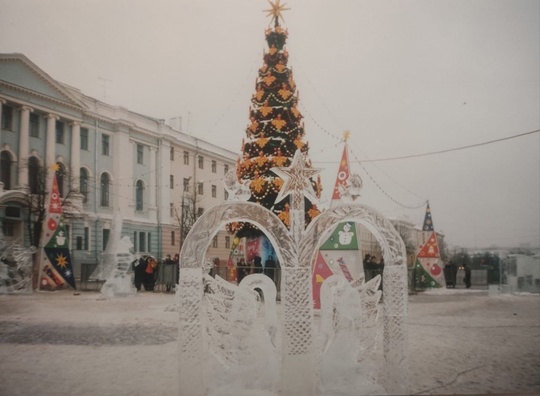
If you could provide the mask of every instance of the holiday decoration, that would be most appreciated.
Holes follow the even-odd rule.
[[[241,184],[248,181],[251,193],[249,201],[258,203],[275,213],[285,224],[289,225],[289,198],[275,201],[283,183],[282,177],[271,169],[289,166],[295,153],[299,148],[306,168],[312,167],[308,156],[309,146],[304,139],[305,132],[301,113],[297,110],[298,96],[292,72],[287,65],[289,55],[285,48],[288,32],[280,26],[283,11],[288,10],[280,1],[270,2],[271,8],[266,11],[275,25],[266,29],[265,34],[268,48],[263,57],[263,64],[259,71],[249,113],[249,123],[246,129],[246,137],[242,145],[242,154],[237,165],[237,176]],[[249,224],[237,223],[227,225],[228,231],[239,237],[261,235],[256,227]],[[320,213],[316,205],[306,199],[304,216],[306,226]],[[320,181],[309,178],[307,182],[312,185],[312,189],[318,198],[322,190]]]
[[[39,285],[40,289],[47,290],[55,290],[67,287],[66,283],[74,289],[76,288],[69,250],[69,241],[66,226],[62,214],[62,209],[58,187],[56,173],[53,174],[52,185],[48,210],[48,217],[42,238],[44,248],[43,249],[44,254],[39,275],[40,280]]]
[[[425,215],[423,227],[422,229],[427,238],[425,243],[419,249],[414,266],[415,282],[416,287],[421,289],[432,288],[441,288],[445,283],[444,275],[440,259],[439,249],[437,239],[432,220],[430,207],[428,201]]]

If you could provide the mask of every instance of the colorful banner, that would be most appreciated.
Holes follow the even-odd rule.
[[[43,251],[40,275],[40,289],[49,290],[56,290],[66,287],[66,283],[76,290],[76,287],[69,250],[69,241],[67,231],[62,214],[62,210],[56,175],[55,173],[53,177],[48,210],[48,217],[43,231],[42,238]]]
[[[328,239],[320,248],[320,250],[358,250],[359,247],[358,242],[356,226],[355,222],[344,222],[346,223],[341,223],[336,227],[331,235]]]
[[[326,279],[333,274],[333,273],[323,257],[320,251],[319,251],[316,262],[314,267],[312,280],[313,296],[313,306],[316,310],[321,308],[320,297],[320,292],[323,281]]]
[[[414,267],[415,267],[415,287],[420,289],[433,288],[442,288],[445,284],[444,274],[440,259],[440,254],[435,230],[434,230],[429,203],[427,203],[427,206],[422,230],[426,237],[425,242],[419,249]]]
[[[349,165],[347,145],[345,144],[336,179],[335,186],[333,192],[332,201],[340,199],[341,193],[340,189],[345,187],[350,174],[350,169]]]

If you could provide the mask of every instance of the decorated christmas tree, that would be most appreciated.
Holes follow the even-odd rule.
[[[277,215],[288,228],[289,225],[289,198],[274,202],[284,181],[270,169],[274,167],[285,167],[289,166],[296,151],[301,150],[306,168],[313,166],[308,156],[309,147],[304,138],[305,132],[301,114],[297,107],[299,98],[291,69],[287,66],[289,54],[285,48],[288,32],[280,26],[281,12],[286,9],[278,0],[270,3],[272,8],[267,11],[275,26],[267,28],[265,34],[268,48],[263,57],[263,65],[259,70],[249,112],[249,123],[246,129],[246,137],[242,140],[241,155],[237,162],[237,177],[239,182],[244,183],[248,182],[251,194],[249,201],[259,203]],[[243,223],[228,224],[228,230],[240,237],[261,235],[260,231],[253,225]],[[320,213],[316,205],[305,199],[305,224],[308,224]],[[322,190],[319,178],[317,181],[311,180],[314,190],[319,198]]]

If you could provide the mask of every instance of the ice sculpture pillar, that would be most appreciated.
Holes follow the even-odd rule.
[[[276,203],[290,195],[290,233],[294,248],[293,261],[284,263],[282,267],[282,300],[284,307],[284,320],[282,324],[283,349],[282,364],[282,394],[299,396],[314,394],[315,376],[313,353],[313,307],[311,297],[311,270],[310,261],[301,260],[299,254],[301,244],[304,235],[305,225],[304,196],[313,201],[317,199],[309,178],[319,173],[319,169],[305,168],[301,152],[297,150],[289,168],[272,168],[272,171],[284,180],[284,184],[277,197]]]

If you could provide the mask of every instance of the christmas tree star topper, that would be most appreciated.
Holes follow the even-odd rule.
[[[297,150],[294,156],[291,164],[289,168],[279,167],[274,167],[270,170],[283,179],[284,183],[276,199],[276,203],[280,202],[293,192],[299,190],[312,202],[316,201],[317,199],[315,192],[309,178],[319,173],[321,169],[310,168],[306,168],[300,150]]]
[[[269,4],[273,8],[263,11],[267,13],[267,16],[271,16],[275,21],[276,27],[279,23],[279,18],[284,19],[281,13],[283,11],[290,10],[290,8],[285,8],[286,4],[280,4],[280,0],[273,0],[275,1],[268,0]]]

